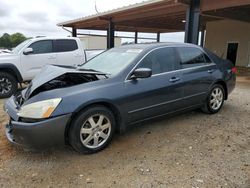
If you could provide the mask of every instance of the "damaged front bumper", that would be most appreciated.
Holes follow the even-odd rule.
[[[4,108],[10,117],[10,121],[6,126],[6,135],[9,141],[16,144],[26,147],[34,149],[45,149],[57,145],[65,145],[65,133],[66,127],[70,119],[71,115],[72,114],[68,114],[56,117],[51,118],[36,122],[24,122],[20,121],[20,119],[17,115],[18,110],[16,105],[14,101],[14,97],[11,97],[5,104]]]

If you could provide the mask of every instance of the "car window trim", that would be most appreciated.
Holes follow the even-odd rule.
[[[170,73],[179,72],[185,71],[188,70],[196,69],[206,67],[212,66],[217,64],[213,63],[210,63],[206,65],[202,65],[194,67],[185,68],[177,70],[166,72],[153,75],[152,76],[152,77],[161,75]]]
[[[162,75],[169,74],[177,72],[177,73],[180,72],[188,70],[197,69],[205,67],[213,66],[217,64],[214,63],[210,63],[206,65],[204,65],[193,67],[186,68],[172,71],[160,73],[152,75],[151,77],[161,76]],[[126,82],[131,81],[133,80],[128,80],[130,79],[126,80],[124,81]]]
[[[177,53],[178,57],[179,58],[176,58],[180,60],[179,53],[178,53],[176,48],[181,47],[183,47],[196,48],[200,50],[208,56],[208,58],[212,61],[209,63],[206,64],[208,65],[202,65],[193,67],[185,68],[181,68],[181,63],[180,65],[180,69],[178,70],[171,71],[155,74],[150,77],[152,77],[161,75],[175,72],[179,72],[185,70],[191,69],[195,69],[199,68],[204,67],[215,65],[216,65],[207,54],[204,50],[198,47],[188,46],[177,46],[179,47],[173,46],[162,46],[160,47],[159,47],[152,49],[143,56],[136,64],[127,75],[124,81],[126,82],[131,81],[129,78],[132,73],[144,58],[150,53],[158,49],[167,48],[174,48],[176,52],[174,53]]]

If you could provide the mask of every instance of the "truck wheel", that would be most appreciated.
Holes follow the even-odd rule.
[[[111,140],[113,136],[115,128],[115,119],[113,113],[107,108],[103,106],[93,106],[79,113],[72,123],[69,131],[69,140],[72,147],[77,151],[81,153],[89,154],[91,153],[95,153],[107,147]]]
[[[16,93],[16,92],[18,88],[18,84],[16,78],[12,75],[8,73],[4,72],[0,72],[0,98],[5,98],[9,97],[15,93]]]

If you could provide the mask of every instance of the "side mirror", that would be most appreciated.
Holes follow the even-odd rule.
[[[33,53],[33,49],[31,48],[26,48],[23,52],[24,55],[28,55],[32,53]]]
[[[139,68],[137,69],[133,72],[133,73],[130,78],[132,79],[143,78],[147,78],[151,77],[152,73],[152,70],[148,68]]]

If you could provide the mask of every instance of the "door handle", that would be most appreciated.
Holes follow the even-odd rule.
[[[207,72],[211,74],[212,73],[216,70],[212,69],[209,69]]]
[[[80,54],[76,54],[75,57],[77,58],[82,56]]]
[[[48,56],[48,59],[55,59],[57,57],[53,56]]]
[[[180,78],[178,77],[174,77],[170,78],[169,82],[175,83],[176,82],[180,80]]]

